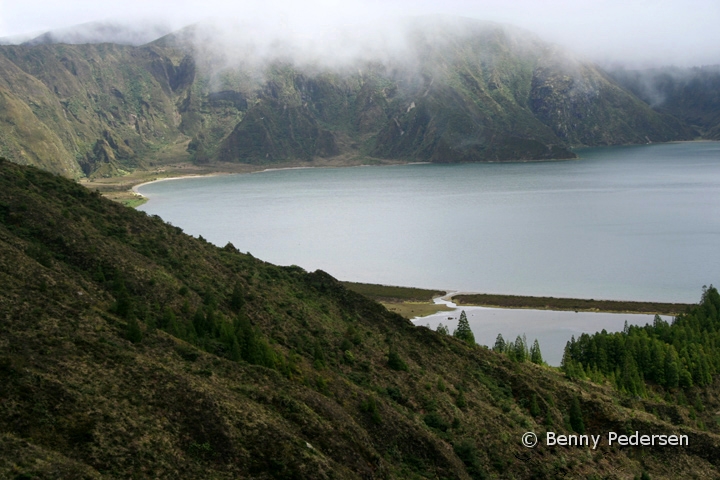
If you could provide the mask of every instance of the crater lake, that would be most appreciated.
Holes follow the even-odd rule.
[[[182,179],[143,185],[137,189],[150,200],[139,208],[220,246],[230,241],[240,250],[279,265],[297,265],[309,270],[322,269],[341,280],[478,292],[542,296],[675,302],[698,302],[703,285],[720,282],[720,142],[690,142],[576,150],[581,159],[568,161],[460,164],[414,164],[397,166],[271,170],[259,173]]]

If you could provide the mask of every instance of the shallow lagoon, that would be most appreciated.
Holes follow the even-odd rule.
[[[455,311],[439,313],[413,320],[416,325],[428,326],[434,331],[440,323],[448,327],[450,334],[456,329],[461,310],[465,311],[477,343],[491,347],[495,344],[497,335],[501,333],[506,343],[514,341],[518,335],[525,335],[529,346],[537,339],[545,362],[554,366],[560,366],[566,342],[573,336],[577,338],[583,333],[590,333],[604,329],[610,332],[623,330],[625,321],[632,325],[652,324],[655,315],[638,314],[586,312],[493,308],[464,306]],[[672,317],[662,316],[667,321],[671,321]]]

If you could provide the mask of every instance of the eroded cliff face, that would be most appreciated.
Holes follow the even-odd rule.
[[[531,108],[536,117],[551,128],[558,138],[573,145],[610,145],[669,141],[681,138],[689,139],[694,136],[693,130],[681,121],[668,115],[656,115],[648,105],[621,88],[596,67],[591,65],[580,65],[570,71],[543,65],[534,70],[530,100]]]
[[[171,143],[180,135],[180,116],[176,102],[193,83],[195,72],[193,60],[189,57],[170,58],[168,54],[152,47],[131,47],[109,44],[73,45],[6,46],[0,48],[0,62],[3,66],[0,84],[16,107],[0,111],[2,125],[0,129],[2,153],[18,162],[33,164],[67,176],[98,174],[111,175],[142,165],[141,159],[149,152]]]
[[[527,33],[499,25],[468,21],[457,23],[427,20],[404,26],[408,47],[391,61],[359,61],[352,67],[307,66],[287,58],[234,63],[198,44],[190,28],[141,47],[108,44],[13,46],[0,46],[0,103],[0,152],[17,162],[37,165],[66,176],[108,176],[161,161],[163,151],[187,144],[187,150],[172,160],[192,160],[198,163],[220,161],[265,164],[333,157],[369,157],[440,162],[454,162],[572,158],[571,146],[656,142],[693,138],[694,132],[672,116],[660,114],[615,83],[594,66],[576,60]]]

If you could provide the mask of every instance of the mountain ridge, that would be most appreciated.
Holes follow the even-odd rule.
[[[73,178],[112,176],[163,162],[165,153],[187,143],[188,149],[172,159],[197,163],[232,162],[269,165],[326,158],[386,159],[408,161],[453,162],[574,158],[571,146],[658,142],[695,138],[695,132],[676,118],[656,112],[622,88],[597,67],[579,61],[523,31],[481,21],[418,19],[394,34],[402,39],[402,47],[388,47],[385,61],[344,59],[336,66],[291,57],[302,53],[280,49],[268,57],[258,56],[264,45],[240,53],[212,40],[211,34],[198,27],[187,28],[139,47],[104,44],[70,45],[0,46],[0,93],[4,106],[0,120],[0,153],[20,163],[37,165]]]

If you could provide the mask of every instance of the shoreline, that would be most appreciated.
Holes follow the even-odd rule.
[[[320,168],[338,168],[427,164],[432,162],[413,162],[367,158],[363,162],[340,163],[332,161],[318,161],[311,165],[306,165],[289,162],[286,166],[273,167],[266,165],[256,165],[240,163],[216,163],[204,165],[197,165],[190,162],[182,162],[162,165],[153,170],[136,170],[123,176],[90,179],[84,177],[77,182],[89,189],[97,190],[105,197],[128,206],[135,207],[148,201],[148,197],[140,193],[137,188],[160,181],[242,174],[251,174],[283,170],[309,169]]]
[[[146,199],[149,198],[140,193],[137,189],[143,186],[155,183],[174,180],[193,178],[202,178],[219,176],[224,175],[231,175],[235,173],[221,173],[197,174],[183,175],[170,177],[160,178],[143,182],[132,186],[129,191],[133,192],[136,195]]]
[[[147,198],[136,190],[138,188],[150,184],[159,182],[192,178],[202,178],[231,175],[235,175],[256,174],[270,172],[290,170],[318,169],[327,168],[350,168],[373,167],[406,166],[404,165],[424,165],[433,163],[431,162],[405,162],[403,163],[390,163],[374,165],[367,164],[349,165],[336,166],[330,165],[300,166],[285,167],[269,168],[245,171],[231,172],[215,172],[204,174],[198,174],[178,175],[170,177],[166,177],[145,181],[135,185],[129,190],[138,195]]]
[[[455,296],[438,297],[432,300],[442,300],[432,304],[424,303],[426,313],[407,318],[414,323],[422,320],[426,317],[443,311],[458,312],[466,308],[473,308],[507,310],[517,310],[543,312],[560,312],[591,313],[621,315],[658,315],[668,317],[676,317],[692,305],[690,304],[672,304],[676,305],[682,305],[682,309],[667,311],[661,308],[655,309],[619,309],[598,307],[588,308],[565,308],[555,305],[548,305],[544,306],[536,305],[531,302],[511,305],[496,303],[482,303],[478,302],[468,303],[461,303],[455,300]],[[403,301],[399,302],[380,302],[388,309],[402,314],[406,310],[414,311],[413,306],[420,302]],[[525,301],[542,297],[522,296],[515,296],[507,295],[521,301]],[[559,298],[557,300],[571,301],[575,300],[586,301],[585,299]],[[653,304],[653,302],[621,302],[617,303],[632,303]],[[471,294],[466,292],[462,295],[486,295],[484,294]],[[656,303],[661,306],[666,304]],[[388,308],[392,305],[396,308]],[[606,300],[602,302],[610,302]]]
[[[343,285],[347,288],[386,305],[405,306],[403,310],[412,309],[413,305],[423,304],[429,307],[436,306],[447,306],[447,302],[455,304],[457,309],[465,307],[480,307],[525,310],[590,312],[599,313],[664,315],[669,316],[678,316],[693,304],[646,301],[587,299],[498,294],[488,294],[473,292],[439,289],[425,289],[343,281]]]
[[[183,162],[161,165],[155,170],[136,170],[124,176],[90,179],[86,178],[80,179],[79,183],[91,189],[97,189],[104,196],[110,199],[134,208],[148,201],[148,197],[137,191],[139,187],[158,182],[172,180],[242,174],[251,174],[285,170],[293,170],[323,168],[375,167],[416,165],[430,165],[434,162],[418,161],[409,161],[363,157],[364,162],[339,163],[334,161],[320,161],[312,165],[300,165],[290,162],[288,166],[273,167],[266,165],[256,165],[230,162],[201,165],[197,165],[191,162]],[[456,165],[461,165],[469,163],[535,163],[565,161],[581,160],[581,156],[569,159],[492,160],[478,162],[463,162]],[[165,172],[169,176],[162,176]],[[184,172],[184,168],[190,171]]]
[[[515,295],[506,295],[460,292],[445,297],[457,305],[457,308],[468,307],[479,307],[549,311],[595,312],[600,313],[664,315],[676,316],[687,310],[692,304],[679,303],[626,300],[584,299],[560,297],[546,297]]]
[[[118,202],[131,206],[136,206],[147,201],[147,198],[138,192],[135,188],[159,181],[198,177],[254,173],[279,170],[322,168],[339,168],[369,166],[383,166],[433,164],[430,162],[424,162],[383,159],[373,157],[341,155],[332,159],[317,158],[309,162],[289,162],[284,166],[259,165],[231,162],[220,162],[198,165],[177,157],[173,160],[160,162],[154,169],[142,170],[137,169],[125,175],[90,179],[82,178],[77,182],[91,189],[96,189],[104,196]],[[584,160],[579,154],[576,158],[563,159],[489,160],[469,163],[534,163]],[[652,143],[656,144],[665,144],[719,142],[716,140],[694,139]],[[594,147],[580,145],[569,147],[577,156],[577,151]],[[645,146],[649,144],[624,144],[603,147]]]

